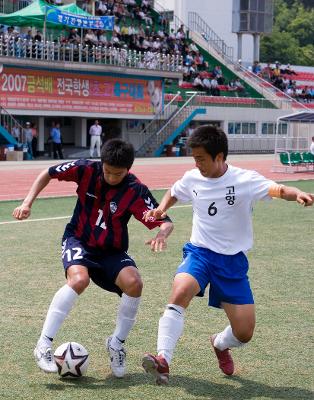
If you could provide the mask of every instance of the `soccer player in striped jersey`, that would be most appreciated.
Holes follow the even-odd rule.
[[[206,125],[196,129],[189,138],[188,144],[191,148],[196,165],[195,169],[186,172],[165,195],[157,209],[148,211],[146,215],[147,220],[154,218],[159,219],[165,216],[167,210],[178,201],[192,202],[193,212],[192,234],[189,242],[183,247],[183,260],[177,271],[173,284],[169,302],[164,313],[159,322],[157,349],[157,355],[146,353],[143,359],[143,366],[146,372],[153,374],[157,384],[167,384],[169,379],[169,367],[176,344],[183,331],[185,310],[194,296],[203,296],[206,288],[210,284],[209,297],[209,305],[215,307],[224,309],[230,324],[221,332],[211,336],[210,341],[218,360],[219,366],[224,374],[231,376],[234,372],[234,365],[229,348],[241,347],[252,338],[255,325],[255,314],[254,301],[247,274],[248,270],[248,262],[246,254],[253,244],[252,219],[252,207],[257,200],[269,200],[274,197],[297,202],[305,206],[313,206],[314,195],[303,192],[296,188],[277,184],[273,181],[265,178],[256,172],[234,167],[226,163],[228,151],[228,142],[225,133],[217,127]]]
[[[117,293],[121,298],[114,332],[106,341],[106,347],[109,354],[112,373],[117,377],[123,377],[126,369],[125,363],[126,353],[123,345],[134,323],[140,302],[142,287],[142,281],[134,260],[127,253],[129,241],[127,225],[132,215],[149,229],[160,228],[154,238],[146,242],[153,251],[163,251],[166,246],[166,240],[174,226],[169,218],[158,220],[143,219],[144,213],[151,209],[156,208],[158,204],[146,186],[134,175],[129,171],[134,161],[134,150],[132,145],[119,139],[112,139],[104,144],[101,153],[101,161],[80,160],[57,165],[45,170],[37,177],[23,203],[12,212],[16,219],[23,220],[30,216],[32,204],[40,192],[47,186],[51,179],[62,181],[73,181],[77,183],[77,201],[71,220],[66,226],[62,241],[62,259],[66,277],[66,284],[57,291],[51,302],[41,334],[33,354],[39,367],[46,372],[56,372],[57,368],[53,359],[52,342],[79,295],[87,288],[91,280],[102,289]]]

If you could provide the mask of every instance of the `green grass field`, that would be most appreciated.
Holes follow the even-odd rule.
[[[173,275],[181,259],[181,247],[190,237],[192,213],[190,207],[176,208],[169,212],[175,223],[175,230],[169,240],[167,252],[152,254],[143,242],[154,234],[135,220],[130,221],[130,253],[136,260],[144,281],[143,297],[137,323],[127,342],[128,373],[124,379],[117,380],[111,376],[103,343],[114,328],[118,296],[103,291],[92,284],[80,298],[55,339],[55,347],[66,341],[80,341],[90,352],[90,364],[87,376],[77,380],[60,380],[58,376],[42,373],[34,362],[32,352],[38,338],[46,312],[53,295],[64,282],[60,243],[66,219],[47,220],[7,224],[2,222],[12,221],[11,213],[17,202],[0,202],[1,263],[0,276],[0,307],[1,319],[0,342],[0,399],[63,399],[107,399],[111,400],[181,399],[253,400],[257,399],[314,400],[313,361],[314,357],[313,234],[314,208],[305,209],[294,203],[276,200],[272,202],[259,203],[254,210],[255,246],[249,255],[251,284],[254,291],[257,311],[257,324],[254,338],[250,344],[233,352],[236,368],[236,376],[223,377],[209,344],[209,335],[223,329],[228,324],[223,312],[207,307],[207,297],[194,299],[186,314],[185,330],[177,348],[171,367],[171,379],[168,387],[156,387],[151,378],[141,370],[141,356],[146,351],[155,352],[158,321],[168,300]],[[36,219],[70,215],[76,198],[36,200],[31,218]],[[292,184],[314,193],[314,180]],[[158,199],[163,192],[154,192]]]

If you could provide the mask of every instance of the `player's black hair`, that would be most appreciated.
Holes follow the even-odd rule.
[[[219,153],[223,153],[224,157],[224,160],[226,160],[228,153],[228,140],[226,135],[224,131],[216,126],[210,125],[204,125],[195,129],[192,134],[189,138],[187,143],[189,147],[194,148],[199,147],[203,147],[208,154],[212,156],[213,161]]]
[[[106,163],[107,164],[114,167],[130,169],[134,161],[135,154],[134,150],[133,145],[124,141],[120,139],[113,139],[106,141],[102,147],[101,152],[101,160],[102,164]]]

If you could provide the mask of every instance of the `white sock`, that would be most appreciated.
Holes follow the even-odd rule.
[[[244,343],[240,342],[233,334],[231,326],[230,325],[225,328],[225,330],[217,334],[217,335],[214,341],[214,346],[218,349],[222,351],[228,348],[236,347],[240,347],[244,345]]]
[[[157,349],[158,355],[162,355],[166,360],[168,364],[170,364],[174,351],[177,342],[182,334],[184,326],[184,313],[185,309],[183,307],[173,304],[168,304],[165,311],[163,315],[159,321],[159,327],[158,334]]]
[[[122,348],[122,345],[129,333],[135,322],[138,309],[140,303],[141,297],[131,297],[123,293],[121,299],[117,315],[116,326],[114,333],[113,332],[111,343],[110,342],[111,347],[118,350]]]
[[[47,314],[39,341],[43,341],[48,344],[52,344],[49,338],[54,338],[60,327],[67,316],[71,310],[78,295],[71,287],[66,284],[61,288],[57,291],[53,298],[49,308]]]

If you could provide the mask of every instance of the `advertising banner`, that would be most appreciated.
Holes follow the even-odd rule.
[[[88,29],[113,30],[114,26],[114,16],[107,16],[99,17],[95,16],[87,17],[89,16],[79,15],[59,10],[54,7],[47,7],[46,18],[47,22],[51,22],[57,24],[61,24],[72,27]]]
[[[151,115],[160,111],[163,103],[162,80],[147,79],[108,75],[96,75],[85,73],[56,71],[9,67],[5,66],[0,77],[0,104],[7,109],[50,111],[71,112],[98,113],[144,115]]]

